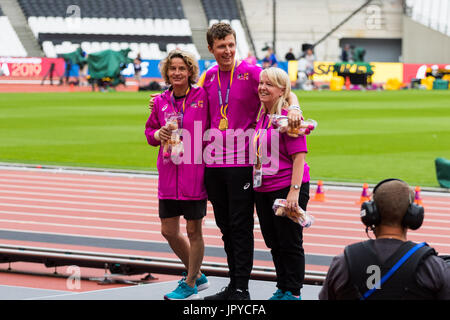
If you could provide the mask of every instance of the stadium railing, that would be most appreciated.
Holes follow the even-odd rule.
[[[75,265],[79,267],[94,268],[109,270],[112,274],[125,276],[152,273],[176,275],[180,275],[185,270],[185,266],[177,260],[173,259],[142,256],[135,256],[94,252],[54,249],[34,247],[7,245],[0,245],[0,263],[25,262],[40,263],[50,268],[54,267]],[[202,272],[209,276],[217,276],[226,277],[228,274],[227,264],[214,262],[204,262],[202,265]],[[255,280],[276,281],[276,275],[274,267],[264,267],[254,266],[251,275],[251,279]],[[321,285],[325,279],[326,272],[305,271],[305,284],[317,285]]]

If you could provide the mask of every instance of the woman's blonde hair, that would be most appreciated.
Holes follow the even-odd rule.
[[[268,77],[269,81],[275,86],[281,89],[285,89],[283,95],[277,99],[277,100],[273,105],[272,110],[269,110],[269,113],[280,114],[283,107],[288,105],[288,98],[290,94],[291,90],[291,84],[290,79],[287,73],[283,70],[279,68],[275,67],[271,67],[263,70],[260,74],[260,80],[264,74]]]
[[[166,84],[170,85],[168,74],[168,70],[170,65],[171,60],[174,58],[180,58],[184,61],[187,66],[190,73],[189,80],[188,80],[191,85],[196,83],[198,78],[199,72],[199,68],[198,63],[194,56],[190,53],[179,49],[174,50],[170,51],[165,59],[161,61],[160,66],[160,71],[163,78]]]

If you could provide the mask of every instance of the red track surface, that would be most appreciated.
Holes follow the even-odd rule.
[[[0,230],[18,231],[43,234],[84,236],[128,240],[148,241],[166,243],[159,230],[160,225],[157,210],[157,177],[130,175],[111,175],[36,169],[0,169]],[[359,219],[359,198],[362,190],[351,188],[327,187],[325,181],[325,192],[326,202],[309,201],[308,212],[315,217],[315,222],[311,228],[304,230],[304,248],[307,255],[333,256],[342,252],[344,247],[351,243],[367,239],[364,229]],[[450,194],[422,192],[426,215],[424,225],[417,231],[407,233],[411,241],[426,241],[441,254],[450,254]],[[104,248],[92,246],[83,246],[0,239],[0,243],[49,248],[62,248],[69,250],[93,251],[155,257],[176,258],[173,253],[168,253]],[[0,284],[21,285],[65,290],[65,280],[59,280],[59,286],[48,280],[39,281],[35,278],[33,286],[21,276],[0,272]],[[206,247],[223,247],[219,231],[215,224],[211,205],[208,203],[208,214],[204,221],[204,235]],[[265,245],[256,218],[255,231],[255,249],[268,251]],[[50,270],[36,264],[23,264],[15,263],[13,269],[37,271]],[[326,271],[329,267],[316,265],[306,265],[307,271]],[[225,258],[205,256],[204,261],[211,262],[226,262]],[[272,262],[255,260],[254,266],[273,266]],[[95,284],[84,285],[83,290],[104,289]],[[104,274],[101,270],[91,271],[98,277]],[[311,200],[314,196],[315,187],[311,187]],[[157,276],[163,279],[175,279],[170,276]]]

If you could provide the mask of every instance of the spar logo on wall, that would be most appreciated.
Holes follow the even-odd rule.
[[[377,62],[369,62],[370,66],[373,71],[372,82],[377,83],[385,83],[388,79],[392,78],[396,78],[402,81],[403,79],[403,65],[405,64],[399,63]],[[314,64],[314,69],[313,80],[320,82],[330,82],[334,74],[334,66],[337,62],[325,61],[315,61]],[[362,65],[358,65],[354,63],[348,63],[341,66],[341,67],[346,69],[340,71],[347,71],[351,73],[364,73],[367,71],[367,67]]]
[[[370,66],[374,72],[372,79],[372,83],[384,83],[391,79],[397,79],[401,82],[406,83],[410,83],[412,79],[421,79],[425,78],[434,64],[416,64],[389,62],[370,62]],[[337,62],[327,61],[316,61],[314,64],[314,69],[313,80],[319,82],[330,82],[330,81],[334,75],[334,66]],[[289,72],[292,81],[296,81],[297,77],[297,61],[289,61]],[[450,74],[450,64],[435,64],[440,73]],[[363,71],[363,69],[359,69],[355,64],[347,64],[345,67],[351,72]]]
[[[42,77],[49,71],[52,64],[54,64],[54,70],[55,74],[60,75],[64,74],[64,70],[65,66],[63,58],[26,58],[4,57],[0,57],[0,75],[10,77],[18,77],[25,78]]]

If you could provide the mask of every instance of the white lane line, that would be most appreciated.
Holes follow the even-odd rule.
[[[331,221],[339,223],[344,223],[348,222],[355,223],[355,221],[359,221],[357,222],[361,224],[359,212],[357,214],[349,213],[340,213],[326,210],[318,211],[308,210],[307,212],[311,215],[317,220],[324,221]],[[450,223],[450,219],[438,219],[437,217],[441,216],[447,218],[448,216],[447,214],[433,213],[426,213],[424,222],[448,223]]]
[[[156,221],[134,220],[129,220],[128,218],[120,219],[116,219],[93,217],[78,216],[66,215],[50,214],[32,213],[28,212],[8,211],[0,210],[0,214],[5,215],[0,218],[7,218],[4,216],[8,215],[15,216],[25,216],[36,217],[41,218],[42,217],[62,219],[71,219],[83,221],[89,221],[110,222],[114,222],[135,224],[142,225],[156,226],[160,227],[161,223],[159,219]],[[214,221],[207,223],[205,218],[205,223],[203,228],[218,230],[216,226]],[[185,228],[186,224],[185,221],[180,219],[180,226]],[[28,220],[22,220],[25,222],[29,222]],[[157,215],[152,216],[157,218]],[[8,218],[4,220],[9,220]],[[15,221],[14,219],[10,221]]]
[[[38,186],[42,185],[53,186],[72,187],[76,187],[97,188],[101,188],[115,190],[127,190],[144,191],[142,192],[148,191],[148,188],[117,186],[103,185],[99,186],[88,184],[61,182],[51,182],[37,181],[19,180],[15,180],[13,185],[19,185],[16,183],[23,183],[27,185],[38,185]],[[1,179],[0,177],[0,182],[10,182],[10,180],[8,179]]]
[[[101,236],[89,235],[73,233],[64,233],[52,232],[42,231],[44,232],[29,230],[31,231],[26,230],[26,231],[18,229],[0,229],[0,231],[14,232],[25,233],[39,234],[61,236],[66,236],[86,238],[103,239],[109,240],[128,241],[134,241],[139,242],[150,243],[167,244],[167,241],[161,240],[148,240],[136,238],[132,238]],[[304,242],[304,245],[311,246],[324,247],[328,247],[340,249],[344,249],[345,245],[339,245],[318,243],[308,242]],[[206,243],[207,247],[218,248],[222,248],[223,250],[223,245],[219,245],[209,244]],[[318,255],[327,256],[327,254],[319,253],[307,252],[307,254],[311,254]],[[270,250],[264,246],[261,248],[257,248],[257,250],[268,251]],[[71,244],[78,247],[83,245]],[[123,248],[118,250],[124,250]]]
[[[160,235],[160,231],[145,230],[139,229],[120,228],[106,227],[92,226],[80,225],[69,224],[55,223],[51,223],[34,221],[12,220],[4,219],[0,219],[0,222],[9,223],[21,224],[26,225],[36,225],[52,227],[61,227],[76,228],[87,229],[102,230],[122,232],[131,232],[147,234],[156,234]],[[346,236],[312,233],[308,233],[308,236],[315,237],[337,239],[356,240],[360,240],[365,238],[363,237],[354,237],[346,235]],[[315,229],[333,230],[344,231],[361,232],[361,229],[328,227],[320,226],[315,225]],[[421,233],[416,236],[435,238],[450,238],[450,236],[444,235],[429,234]],[[204,235],[205,238],[210,238],[219,239],[221,235]],[[255,238],[255,242],[263,242],[263,239]],[[445,244],[441,245],[450,247],[450,243]]]
[[[39,202],[56,203],[69,204],[86,205],[101,206],[114,207],[123,208],[146,209],[150,208],[147,206],[127,205],[108,203],[92,202],[80,201],[69,201],[65,200],[47,199],[31,199],[20,197],[10,197],[0,196],[0,199],[9,200],[17,200],[30,202],[31,201]],[[325,206],[320,206],[319,208],[326,208],[327,210],[340,208],[342,211],[342,207]],[[150,204],[157,204],[159,200],[155,199],[156,200],[146,200]],[[446,214],[444,213],[439,213],[434,215],[445,216]],[[360,210],[355,210],[356,213]],[[310,212],[312,210],[307,210]]]
[[[12,220],[4,219],[0,219],[0,222],[6,223],[10,223],[26,225],[46,226],[48,227],[69,228],[88,229],[108,231],[123,232],[137,233],[162,236],[160,231],[147,230],[137,229],[121,228],[107,227],[94,226],[80,225],[69,224],[57,223],[51,223],[35,221]],[[204,233],[203,237],[206,238],[216,239],[220,239],[220,235],[205,235]],[[263,239],[254,238],[256,242],[263,242]],[[183,232],[181,233],[185,236],[187,236],[187,233]],[[21,232],[29,232],[26,230],[21,230]],[[83,235],[86,236],[90,235]]]
[[[29,186],[38,184],[40,188],[46,188],[50,189],[50,187],[42,187],[41,184],[53,186],[60,186],[64,188],[52,188],[52,190],[75,190],[83,192],[90,192],[107,193],[112,191],[97,190],[100,189],[117,190],[121,190],[114,193],[123,194],[136,195],[136,192],[126,192],[126,190],[142,191],[142,193],[137,193],[137,195],[147,196],[150,192],[157,194],[158,189],[157,187],[157,183],[146,188],[126,187],[122,186],[118,187],[111,186],[107,184],[100,185],[65,183],[51,182],[31,182],[22,180],[23,183],[29,183],[24,185],[17,184],[18,180],[13,183],[5,184],[0,184],[6,188],[29,188],[36,189],[36,186]],[[329,199],[326,204],[320,204],[312,200],[311,199],[308,205],[314,207],[318,207],[325,206],[330,207],[330,204],[339,204],[338,208],[342,208],[342,205],[346,205],[359,210],[359,206],[356,202],[343,200]],[[429,200],[429,201],[424,200],[425,209],[448,209],[450,215],[450,201]],[[335,197],[342,199],[355,199],[355,197],[348,195],[336,195]],[[91,188],[89,189],[74,189],[71,187],[80,187]],[[0,182],[5,182],[5,179],[0,179]],[[438,205],[437,207],[431,204]],[[438,206],[443,205],[444,207]]]
[[[125,172],[114,171],[114,169],[109,170],[103,169],[99,169],[87,170],[84,168],[65,168],[61,167],[53,168],[40,168],[30,167],[29,165],[17,166],[6,165],[2,164],[4,165],[0,165],[0,170],[7,172],[21,172],[44,173],[60,174],[75,175],[83,176],[114,177],[129,177],[147,179],[158,179],[158,175],[157,171]]]
[[[49,197],[55,197],[78,198],[86,199],[103,200],[114,201],[135,202],[150,203],[154,204],[155,200],[142,199],[142,200],[137,199],[133,198],[124,198],[110,197],[106,197],[87,195],[82,195],[64,194],[60,194],[40,192],[16,191],[8,191],[0,190],[0,194],[28,195],[33,196],[40,196],[44,197],[35,200],[43,200],[52,199]]]
[[[135,178],[128,177],[129,181],[125,181],[126,177],[122,177],[121,181],[120,179],[100,177],[98,179],[94,179],[90,177],[86,177],[74,175],[69,177],[65,177],[53,175],[33,175],[11,174],[5,174],[5,172],[0,172],[0,178],[7,179],[13,182],[19,178],[32,180],[36,180],[61,181],[65,181],[69,180],[71,181],[92,183],[107,184],[119,184],[121,185],[126,184],[142,186],[152,186],[157,184],[157,179],[148,178],[148,182],[142,179],[134,180]]]
[[[360,233],[358,232],[363,232],[362,228],[349,228],[325,226],[321,226],[316,224],[310,228],[326,230],[343,231],[355,232]],[[446,238],[450,239],[450,235],[444,234],[433,234],[418,232],[414,233],[410,233],[407,235],[414,235],[426,237],[445,238]],[[312,236],[333,237],[332,235],[326,234],[308,233],[308,235]],[[447,246],[450,246],[450,243],[448,243]]]
[[[157,188],[150,188],[145,190],[147,191],[143,193],[118,191],[113,191],[97,190],[93,188],[91,189],[82,189],[58,187],[47,187],[39,186],[39,190],[43,191],[74,192],[93,194],[108,194],[115,195],[130,196],[134,197],[138,196],[143,197],[148,197],[151,192],[149,191],[154,191],[155,196],[157,193]],[[12,189],[25,189],[36,190],[36,186],[16,185],[0,184],[0,187],[5,187]],[[56,195],[57,193],[53,193]]]
[[[352,224],[360,226],[362,226],[362,222],[358,220],[346,220],[344,221],[335,219],[321,218],[317,218],[314,223],[326,222],[330,222],[334,224]],[[449,235],[450,233],[450,227],[446,227],[426,226],[421,226],[420,230],[428,229],[433,230],[442,230],[448,232]],[[450,223],[450,221],[440,220],[427,219],[426,221],[429,222],[441,222]]]
[[[69,211],[89,212],[96,213],[101,213],[117,215],[153,216],[152,214],[118,211],[94,209],[72,207],[48,206],[35,204],[31,205],[4,202],[0,203],[0,207],[18,207],[42,209],[48,210]],[[307,211],[317,219],[324,221],[331,221],[339,223],[342,223],[359,220],[359,214],[337,213],[336,212],[307,210]],[[449,215],[438,213],[426,213],[426,222],[450,223],[449,220],[434,219],[440,216],[447,218]],[[106,206],[110,207],[115,205],[107,204],[90,203],[82,201],[78,202],[73,201],[71,202],[64,202],[60,200],[53,200],[47,201],[44,199],[37,199],[36,202],[46,202],[69,203],[79,205],[86,205],[90,204]],[[324,220],[323,216],[334,216],[347,218],[351,219],[329,220]],[[149,206],[142,207],[138,206],[133,207],[143,208],[150,212],[157,210],[155,207]],[[12,199],[26,201],[30,202],[35,200],[12,197]],[[212,207],[210,203],[207,204],[208,212],[212,212]],[[152,204],[157,204],[157,200],[149,200],[148,202]],[[119,207],[131,208],[131,205],[123,205]],[[9,199],[10,197],[2,197],[5,199]],[[330,208],[322,207],[326,210]]]
[[[71,204],[91,206],[115,207],[119,208],[142,209],[148,210],[149,206],[126,205],[120,204],[116,204],[96,202],[76,201],[57,200],[53,199],[31,199],[20,197],[8,197],[0,196],[0,199],[9,200],[17,200],[29,202],[41,202],[50,203],[67,204]],[[149,204],[150,203],[158,204],[158,200],[149,200]],[[4,201],[2,204],[5,205]]]
[[[55,210],[60,211],[64,211],[75,212],[73,211],[92,213],[102,213],[116,215],[127,215],[140,216],[145,217],[158,216],[158,213],[143,213],[129,212],[118,211],[104,210],[94,209],[76,208],[64,207],[48,206],[36,205],[16,204],[0,203],[0,209],[2,206],[11,207],[27,208],[36,209]],[[148,212],[154,211],[154,208],[148,207]]]
[[[348,202],[340,202],[349,206],[334,206],[329,204],[323,204],[319,205],[314,203],[309,202],[308,205],[308,211],[310,211],[312,207],[313,208],[324,209],[331,209],[339,211],[344,211],[351,210],[355,212],[360,213],[360,206],[355,205],[357,204],[352,204]],[[447,216],[450,216],[450,201],[448,204],[449,206],[438,207],[425,205],[424,207],[425,213],[426,215],[428,212],[428,210],[444,210],[444,214],[447,214]],[[447,211],[448,213],[445,212]]]

